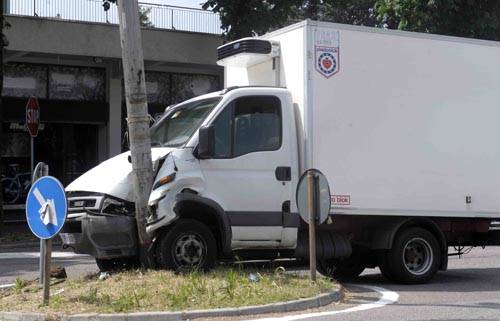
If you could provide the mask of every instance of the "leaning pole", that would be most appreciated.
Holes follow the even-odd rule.
[[[148,212],[147,204],[153,179],[151,148],[149,129],[149,120],[147,108],[147,99],[141,33],[139,17],[138,0],[117,1],[119,18],[119,25],[121,42],[123,66],[128,128],[129,134],[131,158],[133,171],[133,181],[135,201],[135,215],[137,224],[140,258],[144,267],[150,267],[152,262],[147,252],[152,239],[146,232],[146,216]]]

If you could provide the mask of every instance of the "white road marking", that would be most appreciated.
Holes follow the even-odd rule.
[[[354,285],[347,285],[350,286],[359,287],[363,288],[380,293],[381,295],[380,299],[377,302],[361,304],[347,309],[335,311],[328,311],[285,316],[281,317],[276,317],[257,319],[247,320],[250,321],[290,321],[306,319],[311,318],[317,318],[326,316],[330,316],[338,314],[342,314],[361,311],[377,308],[383,307],[383,306],[397,302],[399,295],[395,292],[379,287],[367,285]]]
[[[2,284],[4,285],[0,285],[0,289],[6,289],[11,287],[15,285],[13,284]]]
[[[3,259],[37,259],[41,256],[39,252],[6,252],[4,253],[0,253],[0,260]],[[77,254],[70,252],[61,252],[55,251],[57,252],[52,252],[52,258],[79,258],[90,257],[89,255],[81,254]]]

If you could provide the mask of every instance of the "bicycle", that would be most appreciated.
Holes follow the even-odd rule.
[[[29,172],[19,173],[19,164],[9,164],[10,171],[12,175],[8,176],[2,175],[1,182],[2,187],[3,191],[3,198],[4,204],[16,204],[23,197],[27,195],[31,186],[31,173]]]

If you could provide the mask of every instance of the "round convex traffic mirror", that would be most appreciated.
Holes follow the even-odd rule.
[[[297,206],[300,215],[305,222],[309,223],[309,213],[311,209],[315,212],[316,222],[318,224],[325,222],[330,212],[331,203],[330,190],[328,181],[324,175],[317,169],[308,169],[301,177],[298,184],[296,194]]]

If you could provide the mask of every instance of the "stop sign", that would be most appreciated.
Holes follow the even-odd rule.
[[[26,107],[26,125],[28,130],[31,137],[36,137],[39,129],[40,111],[39,105],[37,99],[31,96],[28,100]]]

